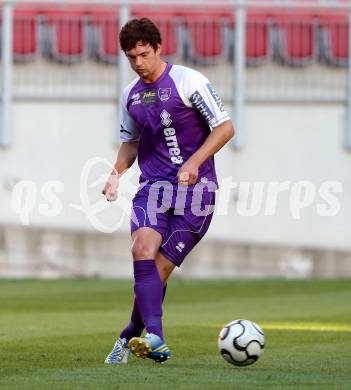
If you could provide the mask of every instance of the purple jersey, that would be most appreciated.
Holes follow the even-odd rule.
[[[224,108],[221,100],[207,79],[200,73],[194,70],[183,66],[169,64],[158,80],[152,83],[145,83],[139,77],[125,88],[122,101],[123,115],[120,134],[122,142],[128,142],[139,141],[138,154],[138,162],[141,170],[140,183],[147,180],[151,182],[166,180],[174,184],[178,183],[177,174],[181,166],[204,142],[210,133],[211,129],[230,119]],[[199,173],[199,180],[208,180],[217,183],[214,161],[212,156],[200,166]]]

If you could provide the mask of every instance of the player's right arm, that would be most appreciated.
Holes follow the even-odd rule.
[[[120,147],[118,151],[116,161],[113,169],[108,178],[102,191],[102,194],[105,195],[107,201],[116,201],[118,194],[118,188],[119,178],[128,168],[132,166],[137,156],[138,152],[138,142],[123,142]]]
[[[108,178],[102,191],[108,201],[115,201],[117,198],[118,192],[117,194],[119,178],[126,170],[132,166],[138,154],[139,136],[140,131],[138,125],[127,110],[127,99],[130,89],[126,88],[122,101],[122,117],[120,133],[121,145],[118,151],[116,161],[113,169]]]

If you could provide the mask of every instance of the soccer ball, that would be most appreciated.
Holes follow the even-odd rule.
[[[218,348],[223,358],[229,363],[239,366],[246,366],[254,363],[264,351],[265,339],[262,329],[256,324],[248,320],[240,319],[228,323],[220,332],[218,340]]]

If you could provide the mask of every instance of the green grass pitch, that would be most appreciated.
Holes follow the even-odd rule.
[[[163,365],[158,365],[147,359],[143,360],[132,357],[129,364],[124,366],[108,366],[103,363],[106,355],[110,351],[117,333],[128,320],[132,296],[132,281],[106,280],[62,280],[44,281],[30,280],[0,280],[0,389],[61,389],[211,389],[329,389],[351,389],[351,280],[262,280],[196,281],[173,279],[169,283],[164,310],[164,333],[173,353],[173,358]],[[266,350],[257,363],[248,367],[233,367],[224,361],[217,351],[217,337],[221,327],[230,321],[239,318],[251,319],[261,325],[266,334]]]

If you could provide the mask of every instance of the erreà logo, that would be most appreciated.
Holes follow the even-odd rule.
[[[145,104],[150,104],[155,102],[156,100],[156,91],[154,90],[148,90],[144,91],[142,96],[141,101]]]
[[[185,246],[185,243],[183,242],[178,242],[176,246],[176,248],[180,253],[184,250]]]
[[[140,96],[140,94],[138,93],[134,93],[131,98],[133,100],[132,105],[136,105],[141,103]]]
[[[181,155],[181,151],[177,141],[176,132],[175,128],[169,127],[172,122],[171,116],[164,108],[160,115],[162,125],[166,127],[163,130],[167,147],[170,155],[170,158],[173,164],[183,164],[183,159]]]

